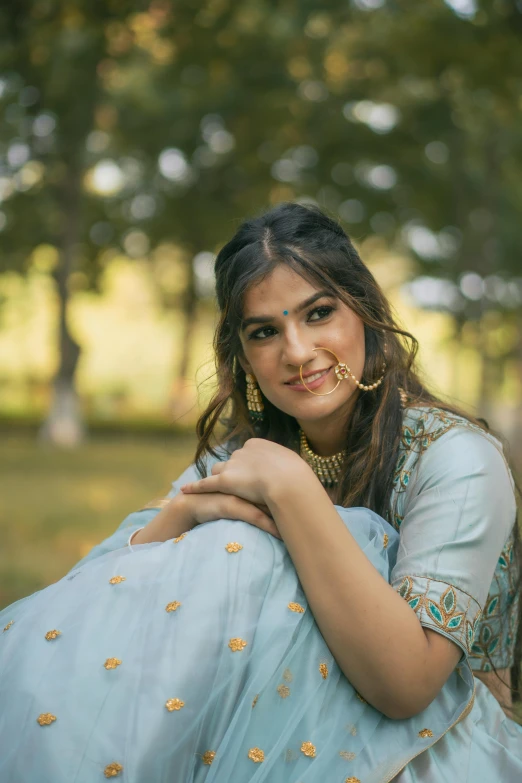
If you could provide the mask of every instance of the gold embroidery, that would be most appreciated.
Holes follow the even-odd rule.
[[[287,683],[292,682],[293,678],[293,674],[289,668],[286,668],[283,673],[283,678]]]
[[[5,632],[10,629],[13,624],[14,624],[14,620],[12,620],[7,623],[7,625],[3,628],[3,632]]]
[[[248,643],[244,640],[240,638],[231,638],[228,645],[230,649],[234,652],[241,651],[246,647]]]
[[[298,613],[305,613],[305,609],[298,603],[292,602],[288,604],[288,608],[292,611]]]
[[[357,734],[357,729],[355,725],[351,724],[347,724],[345,728],[346,728],[347,732],[348,730],[352,736],[356,736]]]
[[[237,542],[229,542],[225,547],[226,551],[230,553],[236,553],[243,549],[243,546]]]
[[[303,742],[300,749],[303,754],[308,757],[313,758],[316,756],[316,747],[309,741],[305,741],[307,742]]]
[[[418,736],[422,738],[430,738],[434,736],[432,731],[427,728],[425,728],[418,732]]]
[[[119,576],[117,576],[112,577],[108,582],[112,585],[121,583],[125,581],[126,581],[126,577],[117,575]]]
[[[204,753],[202,757],[202,760],[205,765],[211,765],[216,755],[216,752],[214,751],[209,750]]]
[[[110,778],[118,776],[123,770],[123,766],[117,762],[113,762],[105,767],[104,774],[106,778]]]
[[[170,698],[165,704],[166,709],[170,712],[174,711],[178,711],[182,709],[185,705],[183,701],[177,698]]]
[[[364,704],[367,704],[367,702],[364,698],[360,693],[356,692],[356,696],[359,701]]]
[[[385,533],[383,539],[383,548],[386,549],[388,545],[389,541],[389,537],[388,534]]]
[[[355,777],[350,777],[345,780],[345,783],[361,783],[360,779]]]
[[[283,699],[287,698],[290,694],[290,688],[286,685],[280,685],[277,687],[277,691],[281,698]]]
[[[178,537],[173,540],[176,545],[178,543],[185,538],[187,534],[185,532]]]
[[[323,678],[323,679],[327,679],[329,673],[327,664],[323,662],[319,666],[319,670]]]
[[[344,759],[347,760],[351,760],[355,759],[356,755],[354,752],[343,750],[339,752],[339,756]]]
[[[56,716],[50,713],[43,713],[38,716],[37,721],[38,722],[40,726],[49,725],[53,723],[53,722],[57,720]]]
[[[257,694],[254,698],[252,703],[252,707],[253,709],[256,705],[259,698],[259,694]]]
[[[475,629],[480,617],[480,610],[479,608],[472,623],[468,618],[468,611],[471,617],[471,603],[472,597],[444,582],[426,577],[410,576],[405,576],[396,590],[415,612],[421,615],[421,622],[428,621],[447,632],[456,635],[469,651],[471,650],[475,634]],[[442,584],[446,587],[438,602],[429,597],[430,588],[433,582],[435,585]],[[424,594],[413,594],[414,578],[418,579],[421,583],[425,582]],[[464,612],[459,611],[458,600],[460,595],[466,595],[468,607]]]
[[[55,629],[48,631],[45,635],[45,639],[49,641],[52,640],[56,639],[60,634],[61,636],[61,631]]]
[[[178,601],[173,601],[166,605],[165,610],[168,613],[176,611],[181,605],[182,604]]]
[[[109,658],[105,661],[104,666],[107,670],[116,669],[122,663],[121,659],[115,658]]]
[[[260,763],[264,761],[264,751],[257,747],[253,747],[248,752],[248,758],[252,760],[252,761],[256,763]]]

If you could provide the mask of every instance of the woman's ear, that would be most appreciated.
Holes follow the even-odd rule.
[[[240,354],[239,355],[238,353],[237,358],[238,361],[245,373],[248,373],[253,374],[250,365],[244,357]]]

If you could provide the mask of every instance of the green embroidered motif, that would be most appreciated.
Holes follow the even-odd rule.
[[[511,535],[499,557],[494,576],[484,607],[484,612],[471,621],[468,608],[466,613],[455,611],[452,594],[445,594],[444,605],[442,599],[413,594],[413,582],[401,582],[403,596],[418,614],[419,618],[460,638],[469,651],[471,668],[487,671],[492,669],[489,656],[497,668],[509,667],[512,663],[518,624],[518,603],[520,596],[517,586],[520,566],[515,555],[513,534]],[[404,519],[407,500],[412,487],[419,458],[433,442],[455,427],[470,429],[490,438],[481,428],[466,419],[434,407],[421,407],[413,404],[404,411],[404,422],[393,479],[393,487],[387,519],[399,533]]]
[[[425,577],[420,578],[427,583],[425,593],[414,593],[414,579],[406,575],[396,590],[399,594],[419,616],[421,623],[424,619],[423,610],[425,614],[425,619],[431,622],[425,623],[435,625],[450,634],[455,634],[465,645],[468,651],[471,649],[477,618],[472,622],[466,619],[465,613],[458,610],[458,601],[456,589],[448,585],[438,601],[426,595],[433,581]],[[432,584],[441,584],[435,580]],[[466,624],[466,633],[462,632]],[[480,616],[480,610],[476,616]]]
[[[423,600],[423,595],[419,594],[413,594],[413,580],[409,577],[405,577],[397,589],[397,591],[402,598],[407,601],[411,608],[415,611],[420,608]]]
[[[435,622],[439,626],[446,630],[453,631],[459,629],[464,620],[464,612],[457,612],[457,597],[454,588],[449,585],[442,595],[439,604],[432,599],[425,600],[427,613]]]

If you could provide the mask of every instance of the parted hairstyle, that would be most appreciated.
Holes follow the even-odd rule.
[[[358,393],[353,411],[344,433],[344,447],[347,453],[338,487],[337,503],[345,507],[365,506],[387,519],[403,424],[403,411],[399,390],[403,389],[411,405],[436,407],[465,418],[485,430],[489,429],[487,423],[436,397],[424,385],[415,366],[418,344],[416,339],[397,325],[388,300],[342,227],[317,207],[295,203],[281,203],[268,211],[241,224],[232,238],[217,255],[215,269],[219,321],[214,336],[217,390],[199,418],[195,429],[199,438],[194,462],[201,476],[206,476],[205,455],[219,456],[211,442],[218,446],[228,443],[240,448],[250,437],[260,437],[298,451],[298,424],[295,418],[278,409],[263,394],[264,422],[252,425],[246,404],[246,375],[238,360],[243,354],[239,335],[243,316],[243,302],[246,291],[269,275],[278,264],[285,264],[317,288],[326,289],[352,309],[364,323],[366,353],[362,382],[369,385],[379,379],[384,358],[387,366],[382,384],[372,393]],[[512,683],[518,689],[522,652],[522,622],[519,627]],[[520,537],[517,533],[516,557],[522,558]]]

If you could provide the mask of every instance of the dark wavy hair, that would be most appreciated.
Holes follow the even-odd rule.
[[[194,461],[201,476],[206,476],[205,454],[218,456],[215,447],[228,443],[238,448],[252,437],[261,437],[298,451],[298,425],[296,419],[275,407],[264,395],[264,421],[256,426],[251,423],[246,404],[246,376],[238,360],[243,354],[239,334],[242,321],[244,296],[249,287],[267,277],[278,264],[285,264],[317,288],[326,289],[349,306],[364,323],[366,354],[362,382],[368,385],[380,378],[384,357],[386,361],[386,371],[382,384],[372,393],[359,394],[344,435],[347,454],[337,492],[337,503],[345,507],[364,506],[389,519],[389,507],[403,423],[403,412],[399,390],[403,389],[411,405],[436,407],[465,418],[484,430],[489,429],[486,423],[439,399],[425,387],[414,365],[419,344],[412,335],[399,327],[384,294],[341,226],[316,207],[294,203],[281,203],[268,211],[241,224],[233,237],[220,251],[215,262],[216,290],[220,317],[214,339],[217,381],[216,391],[197,423],[198,444]],[[512,673],[514,687],[518,689],[522,642],[520,622],[516,658]],[[517,557],[521,559],[520,539],[517,535]]]

